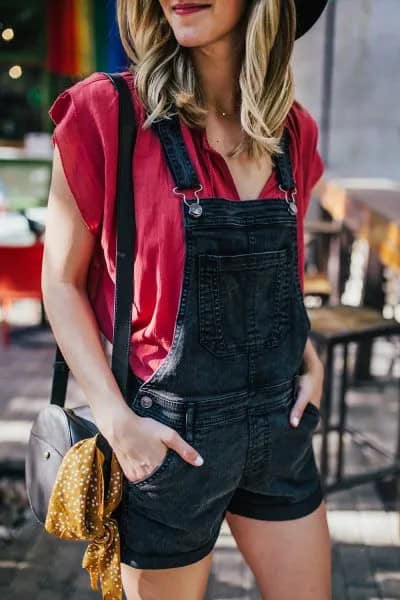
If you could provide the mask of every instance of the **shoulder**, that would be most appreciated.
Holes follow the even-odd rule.
[[[94,121],[100,126],[105,116],[109,119],[111,113],[116,110],[118,98],[116,89],[106,74],[102,72],[94,72],[67,88],[58,95],[49,109],[49,115],[56,125],[68,111],[74,112],[78,119]],[[136,119],[141,120],[144,114],[142,105],[136,93],[134,75],[129,71],[125,71],[121,73],[126,81],[131,92],[135,108]]]

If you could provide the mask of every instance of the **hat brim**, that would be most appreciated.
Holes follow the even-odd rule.
[[[315,24],[322,14],[329,0],[295,0],[297,12],[297,22],[296,39],[297,39],[304,35]]]

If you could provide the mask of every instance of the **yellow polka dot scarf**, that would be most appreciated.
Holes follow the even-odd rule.
[[[120,540],[117,521],[110,516],[120,502],[122,495],[122,471],[114,452],[112,452],[110,481],[107,497],[104,502],[104,482],[102,466],[105,459],[103,452],[96,445],[98,434],[96,436],[81,440],[72,446],[65,455],[60,466],[52,491],[44,526],[46,531],[62,539],[71,540],[91,540],[83,556],[82,565],[89,572],[91,589],[98,590],[98,579],[100,579],[102,598],[106,600],[122,600],[122,588],[120,568]]]

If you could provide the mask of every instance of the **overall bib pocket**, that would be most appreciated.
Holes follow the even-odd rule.
[[[199,320],[199,343],[217,357],[225,357],[245,353],[251,348],[255,350],[279,345],[288,326],[290,249],[284,248],[279,250],[245,254],[225,255],[202,254],[198,256]]]

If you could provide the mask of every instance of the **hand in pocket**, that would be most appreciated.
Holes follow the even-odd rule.
[[[175,451],[185,461],[195,466],[201,466],[203,460],[197,451],[181,437],[176,430],[150,417],[142,417],[128,409],[122,411],[114,416],[112,426],[112,434],[107,434],[107,431],[102,432],[110,444],[114,451],[122,470],[129,481],[133,483],[140,481],[148,477],[159,468],[166,458],[169,448]]]

